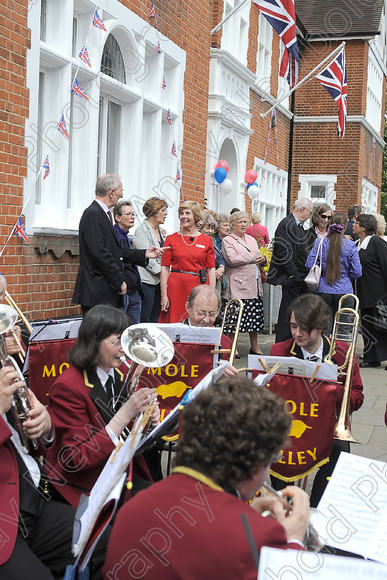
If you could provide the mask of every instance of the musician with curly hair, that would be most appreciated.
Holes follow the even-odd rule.
[[[270,465],[287,439],[291,422],[283,401],[265,389],[259,388],[246,378],[239,376],[226,379],[201,392],[184,410],[181,434],[172,475],[137,495],[119,511],[113,530],[104,567],[104,577],[120,579],[139,576],[148,580],[163,578],[182,578],[196,580],[200,578],[257,579],[257,571],[244,528],[241,516],[246,515],[257,550],[264,546],[301,549],[309,514],[308,496],[299,488],[287,488],[284,493],[293,499],[292,513],[286,518],[279,500],[271,498],[255,498],[249,506],[246,502],[253,498],[267,478]],[[275,518],[263,518],[260,512],[269,508]]]

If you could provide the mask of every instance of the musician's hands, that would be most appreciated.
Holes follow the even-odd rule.
[[[23,387],[24,384],[23,381],[19,380],[19,373],[15,370],[13,366],[6,366],[0,369],[0,413],[1,415],[7,412],[11,408],[12,402],[12,395],[16,392],[18,388]],[[16,381],[13,383],[14,379]]]
[[[287,539],[296,539],[302,542],[304,538],[310,515],[309,510],[309,497],[306,492],[295,486],[289,486],[280,491],[285,498],[290,497],[292,500],[292,511],[287,517],[283,509],[276,519],[282,524],[286,532]]]
[[[234,367],[233,365],[229,364],[225,369],[223,373],[223,376],[232,377],[236,375],[239,375],[239,370]]]
[[[149,388],[141,388],[130,396],[128,400],[124,403],[111,420],[108,425],[117,436],[118,437],[126,426],[138,415],[145,410],[150,402],[156,395],[156,390]]]
[[[6,334],[5,344],[7,353],[12,356],[16,355],[20,352],[20,348],[11,331],[12,330],[8,330]],[[21,331],[20,327],[16,325],[16,326],[13,327],[13,331],[20,343],[22,343]]]
[[[167,296],[165,297],[162,296],[161,299],[161,311],[165,312],[168,311],[169,307],[169,300]]]
[[[158,402],[156,402],[155,406],[152,412],[150,417],[152,426],[154,427],[157,426],[160,421],[160,410]]]
[[[31,404],[31,408],[28,419],[23,422],[23,430],[30,439],[37,439],[42,436],[50,440],[52,433],[52,425],[51,418],[46,408],[36,397],[32,391],[28,389]]]

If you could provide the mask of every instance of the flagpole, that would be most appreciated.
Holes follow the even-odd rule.
[[[347,43],[343,41],[339,46],[322,61],[309,73],[300,81],[287,93],[282,97],[278,99],[270,109],[266,112],[261,114],[260,117],[263,118],[265,117],[273,111],[279,103],[281,103],[284,99],[288,97],[298,88],[310,79],[311,76],[321,67],[327,62],[334,57],[337,53],[341,51],[344,46]]]
[[[232,16],[250,0],[242,0],[242,2],[229,12],[225,18],[211,31],[211,35],[217,32],[223,25]]]

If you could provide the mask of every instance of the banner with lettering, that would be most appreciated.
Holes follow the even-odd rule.
[[[304,477],[324,464],[328,461],[332,448],[335,419],[336,387],[335,383],[322,380],[312,380],[301,376],[277,373],[266,386],[269,390],[285,399],[288,410],[292,417],[292,422],[288,445],[282,449],[282,457],[276,464],[272,464],[270,474],[286,482],[291,482]],[[253,379],[258,375],[257,371],[253,370]]]
[[[214,349],[214,345],[176,342],[174,344],[175,352],[174,357],[169,364],[161,368],[148,368],[144,370],[141,377],[139,387],[145,387],[156,388],[161,412],[161,421],[175,407],[184,396],[188,390],[196,386],[208,372],[213,369],[213,362],[214,358],[210,351]]]

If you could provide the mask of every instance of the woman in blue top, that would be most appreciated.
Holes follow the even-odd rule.
[[[309,255],[306,262],[306,267],[310,268],[313,266],[317,253],[320,253],[319,247],[322,242],[322,266],[320,282],[317,291],[328,305],[330,310],[330,317],[328,331],[329,335],[332,332],[333,322],[340,298],[346,294],[353,294],[352,280],[359,278],[362,274],[362,268],[360,262],[356,244],[343,236],[347,221],[347,217],[345,213],[337,211],[334,215],[326,237],[322,239],[317,238]],[[345,307],[353,307],[353,300],[348,300],[342,305]]]

